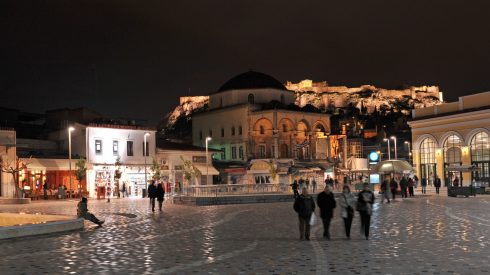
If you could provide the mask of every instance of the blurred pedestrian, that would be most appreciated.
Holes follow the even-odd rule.
[[[295,200],[293,208],[298,214],[299,226],[300,240],[310,240],[310,220],[313,213],[315,209],[315,203],[312,197],[308,193],[307,188],[302,188],[302,194]]]
[[[158,201],[159,207],[159,211],[161,212],[162,210],[164,198],[165,192],[161,183],[158,183],[157,187],[156,188],[156,197]]]
[[[295,199],[299,197],[298,187],[298,183],[297,180],[294,180],[292,184],[290,185],[292,188],[294,195],[294,197]]]
[[[313,178],[312,183],[313,192],[316,192],[317,183],[315,179],[314,180]]]
[[[123,182],[122,189],[122,196],[124,199],[125,195],[127,198],[126,184],[127,183]]]
[[[415,181],[411,178],[409,178],[408,181],[409,195],[410,197],[414,197],[414,191]]]
[[[441,185],[441,178],[440,180],[439,176],[436,176],[436,177],[434,181],[434,185],[436,192],[436,194],[439,194]]]
[[[400,185],[401,193],[402,198],[407,198],[408,196],[407,194],[408,182],[407,178],[404,176],[403,175],[400,181]]]
[[[427,180],[426,178],[422,178],[421,183],[422,194],[426,194]]]
[[[390,192],[390,185],[387,179],[385,178],[382,183],[380,187],[380,188],[382,195],[382,202],[380,203],[384,203],[385,198],[389,204],[390,202],[389,194]]]
[[[333,216],[333,212],[336,206],[336,202],[330,186],[326,185],[323,192],[319,193],[317,197],[317,204],[320,209],[320,215],[322,219],[324,230],[323,237],[330,240],[330,235],[329,228],[331,220]]]
[[[369,234],[370,220],[372,213],[372,206],[374,203],[375,198],[373,193],[369,188],[369,184],[364,184],[364,190],[359,193],[358,197],[357,206],[357,210],[359,211],[361,219],[361,230],[365,231],[360,233],[364,233],[366,240],[370,239],[369,238]]]
[[[351,192],[349,186],[345,185],[344,184],[342,195],[340,199],[339,198],[339,202],[341,209],[341,214],[344,221],[345,230],[346,236],[349,240],[350,238],[350,233],[352,222],[354,215],[354,211],[356,204],[356,199],[352,193]]]
[[[148,187],[148,196],[150,200],[150,204],[153,212],[155,211],[155,206],[156,192],[157,192],[156,189],[155,181],[153,179],[150,183],[150,185]]]
[[[394,178],[395,177],[391,177],[390,184],[390,188],[392,196],[392,200],[395,200],[396,194],[398,188],[398,184]]]

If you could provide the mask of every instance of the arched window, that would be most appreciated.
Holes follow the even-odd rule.
[[[286,124],[282,124],[283,131],[284,133],[288,132],[288,128]]]
[[[248,97],[248,103],[250,104],[254,104],[254,95],[253,94],[249,94]]]
[[[427,138],[422,141],[420,148],[420,171],[421,179],[426,179],[428,184],[432,184],[435,178],[436,174],[436,164],[435,155],[436,145],[433,139]]]
[[[461,156],[461,149],[462,143],[459,137],[455,135],[450,135],[444,142],[444,147],[443,145],[444,153],[444,182],[446,186],[449,186],[455,179],[457,176],[460,180],[462,177],[462,173],[452,172],[453,171],[448,171],[448,167],[452,165],[459,165],[462,163]]]
[[[486,183],[487,186],[490,182],[490,152],[489,137],[488,133],[484,132],[479,132],[472,138],[470,143],[471,151],[471,161],[473,165],[479,168],[472,172],[472,180],[474,180],[482,183]]]
[[[264,126],[260,125],[260,133],[261,135],[265,134],[265,130]]]
[[[472,139],[470,144],[471,148],[471,157],[472,161],[489,161],[490,159],[489,135],[485,132],[478,132]]]
[[[444,145],[444,151],[445,163],[461,163],[461,149],[462,143],[459,137],[455,135],[451,135],[445,140]]]

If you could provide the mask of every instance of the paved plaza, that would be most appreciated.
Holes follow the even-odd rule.
[[[375,203],[370,241],[365,241],[359,234],[359,217],[356,212],[351,240],[345,240],[339,211],[336,211],[331,230],[332,240],[328,241],[321,239],[321,225],[313,228],[312,241],[299,241],[296,216],[292,209],[292,203],[278,203],[197,207],[177,205],[166,203],[164,213],[152,213],[145,199],[115,199],[111,203],[93,200],[89,202],[89,209],[107,222],[101,228],[87,222],[84,230],[66,233],[0,241],[0,274],[192,274],[452,274],[481,274],[490,272],[490,196],[480,196],[473,198],[453,198],[431,195],[401,200],[388,204]],[[1,212],[14,211],[67,214],[76,214],[76,201],[54,201],[50,202],[35,202],[29,205],[0,205]]]

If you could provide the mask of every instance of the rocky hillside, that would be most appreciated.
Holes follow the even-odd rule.
[[[304,80],[298,83],[287,82],[285,86],[296,94],[296,105],[303,107],[307,105],[311,105],[321,110],[326,110],[333,111],[338,108],[345,108],[349,106],[353,106],[361,109],[365,109],[367,113],[371,113],[376,110],[387,110],[396,109],[408,116],[411,109],[433,106],[442,103],[442,94],[437,86],[408,87],[404,89],[400,89],[396,90],[379,88],[371,85],[364,85],[359,87],[351,88],[343,86],[328,86],[326,82],[319,82],[315,83],[310,80]],[[188,117],[194,112],[206,110],[209,99],[209,96],[194,96],[192,97],[180,97],[180,103],[173,111],[169,113],[166,125],[167,128],[172,128],[178,120],[184,117]]]

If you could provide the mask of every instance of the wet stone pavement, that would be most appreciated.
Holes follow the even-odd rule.
[[[332,241],[323,240],[321,225],[313,227],[312,241],[299,241],[297,219],[290,203],[255,204],[197,207],[165,204],[164,213],[152,213],[148,206],[148,201],[141,199],[115,199],[110,202],[89,200],[89,209],[107,222],[100,228],[86,221],[85,230],[65,233],[0,241],[0,274],[253,274],[490,274],[490,196],[479,196],[475,198],[451,198],[441,195],[402,199],[390,204],[375,204],[369,241],[364,240],[359,233],[359,217],[356,212],[353,224],[351,240],[345,240],[340,212],[336,211],[331,228]],[[32,213],[46,213],[71,214],[76,213],[76,201],[53,201],[17,206],[0,206],[2,212],[22,211]]]

